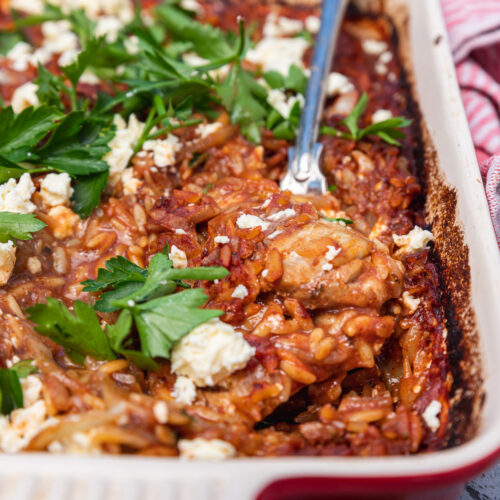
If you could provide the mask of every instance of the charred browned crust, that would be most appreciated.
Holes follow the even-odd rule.
[[[411,115],[419,118],[420,138],[415,153],[417,161],[419,180],[422,187],[422,199],[425,204],[425,215],[427,223],[431,225],[435,238],[434,247],[431,257],[439,271],[442,307],[446,320],[448,355],[448,366],[453,379],[450,396],[450,409],[448,431],[448,446],[458,445],[472,438],[480,428],[480,411],[485,399],[479,342],[479,335],[472,306],[469,253],[458,218],[456,192],[448,183],[439,165],[439,159],[423,116],[419,112],[415,78],[410,53],[408,12],[393,1],[367,0],[358,3],[362,10],[386,14],[395,27],[394,36],[398,41],[400,61],[404,71],[403,78],[407,84],[409,94],[411,98]]]

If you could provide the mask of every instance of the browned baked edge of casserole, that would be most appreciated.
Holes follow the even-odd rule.
[[[14,382],[1,382],[4,399],[0,444],[4,451],[33,450],[220,458],[232,456],[301,455],[386,455],[438,450],[470,438],[476,430],[480,383],[466,247],[455,219],[456,196],[439,175],[437,160],[414,98],[405,13],[385,2],[375,15],[350,7],[341,33],[323,123],[345,135],[323,135],[323,167],[332,191],[323,197],[301,197],[279,191],[277,183],[285,171],[304,79],[300,53],[308,61],[318,13],[314,6],[212,0],[189,5],[205,23],[236,31],[236,15],[242,15],[255,45],[242,62],[201,71],[221,101],[208,101],[181,63],[196,69],[215,59],[214,51],[230,58],[226,45],[236,44],[237,36],[223,42],[215,35],[185,26],[177,31],[170,5],[162,22],[168,31],[154,30],[153,14],[142,14],[145,25],[130,32],[117,12],[104,22],[97,11],[95,30],[130,53],[110,72],[99,66],[100,46],[75,94],[61,90],[65,113],[88,98],[91,110],[99,90],[114,96],[178,71],[187,89],[169,97],[160,85],[133,104],[124,99],[110,110],[126,119],[103,113],[98,119],[113,120],[117,130],[104,157],[112,169],[98,208],[82,220],[77,216],[83,179],[72,171],[74,196],[71,202],[69,185],[42,172],[24,180],[32,210],[47,225],[30,240],[16,241],[15,266],[0,296],[2,377],[19,377],[24,392],[21,406]],[[55,42],[62,32],[78,31],[79,44],[89,43],[70,19],[22,29],[27,40],[47,53],[16,45],[0,61],[3,78],[2,97],[17,113],[35,101],[24,85],[37,77],[38,90],[60,88],[46,75],[41,81],[35,60],[60,77],[63,55]],[[401,139],[390,126],[353,140],[340,122],[358,105],[365,91],[369,99],[358,121],[359,129],[400,116],[414,119]],[[113,280],[96,272],[118,254],[128,261],[113,261],[128,276]],[[172,36],[176,44],[165,59],[150,37]],[[13,18],[5,11],[0,20],[5,32],[13,30]],[[148,115],[158,122],[148,138],[142,135]],[[145,293],[146,266],[150,276],[165,274]],[[74,303],[80,299],[97,307],[98,321],[92,309]],[[33,148],[42,159],[47,137]],[[47,92],[36,99],[60,106]],[[159,2],[143,1],[144,12],[150,12]],[[116,292],[115,302],[98,300]],[[293,59],[298,71],[286,74]],[[199,301],[202,288],[209,301]],[[188,272],[203,265],[208,270]]]

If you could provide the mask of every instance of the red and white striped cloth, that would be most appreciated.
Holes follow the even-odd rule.
[[[485,189],[498,243],[500,249],[500,0],[441,0],[442,7],[447,27],[463,101],[476,150],[477,157],[485,184]]]

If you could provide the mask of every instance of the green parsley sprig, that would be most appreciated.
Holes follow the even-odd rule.
[[[37,368],[33,366],[31,360],[24,360],[16,363],[10,368],[0,368],[0,410],[2,414],[7,415],[17,408],[22,408],[24,405],[22,387],[19,380],[26,377],[29,375],[37,372]]]
[[[18,239],[21,240],[27,240],[32,239],[34,233],[46,227],[46,224],[38,219],[33,214],[24,214],[5,211],[0,212],[0,242],[4,243],[10,240]]]
[[[122,256],[115,257],[108,260],[105,268],[99,269],[97,279],[83,282],[86,292],[103,292],[94,309],[102,312],[121,311],[117,322],[102,329],[97,316],[92,307],[81,301],[75,301],[73,315],[62,302],[49,297],[46,304],[37,304],[27,310],[29,317],[38,332],[64,347],[73,360],[82,364],[84,356],[89,355],[99,359],[114,359],[120,354],[144,369],[156,369],[157,365],[152,358],[157,357],[169,358],[172,345],[198,325],[223,314],[223,310],[201,309],[208,298],[200,288],[186,289],[177,293],[177,288],[187,286],[182,280],[210,280],[223,278],[229,272],[223,267],[206,267],[175,269],[167,253],[159,253],[153,257],[147,269],[143,269]],[[134,342],[134,330],[139,334],[140,350],[130,349]]]
[[[398,139],[405,139],[405,134],[400,130],[410,125],[413,121],[402,117],[395,117],[372,124],[364,128],[360,129],[358,123],[361,117],[365,112],[369,99],[366,93],[363,93],[358,102],[350,114],[339,123],[348,129],[348,133],[339,130],[329,126],[323,126],[320,133],[350,139],[358,141],[367,136],[377,136],[387,143],[396,146],[402,146]]]

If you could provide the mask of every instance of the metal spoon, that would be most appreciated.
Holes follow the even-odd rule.
[[[348,0],[323,0],[320,31],[317,36],[311,67],[311,72],[307,88],[304,108],[302,112],[298,133],[294,147],[289,148],[289,165],[287,173],[280,183],[281,190],[287,189],[296,194],[317,193],[325,193],[327,189],[326,177],[322,174],[319,163],[323,145],[317,142],[320,121],[322,114],[326,88],[326,80],[329,74],[332,60],[340,26]]]

